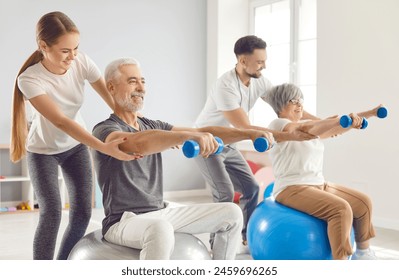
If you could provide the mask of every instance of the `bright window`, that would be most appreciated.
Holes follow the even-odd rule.
[[[317,17],[316,0],[251,0],[250,7],[251,33],[265,40],[267,44],[267,55],[266,68],[263,73],[274,85],[288,82],[293,83],[300,87],[304,95],[305,99],[304,107],[307,112],[316,115],[316,91],[317,73],[316,69],[317,49]],[[267,126],[271,120],[275,119],[276,115],[269,105],[259,99],[250,114],[251,121],[254,125]]]

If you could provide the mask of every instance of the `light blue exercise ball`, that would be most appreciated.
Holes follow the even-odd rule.
[[[327,233],[327,223],[324,221],[276,202],[272,194],[273,182],[265,191],[265,199],[257,207],[251,216],[248,225],[247,236],[249,249],[253,259],[258,260],[327,260],[332,259],[332,255]],[[352,242],[354,245],[354,236],[352,231]]]

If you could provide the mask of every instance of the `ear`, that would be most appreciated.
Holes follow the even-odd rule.
[[[246,55],[240,55],[238,58],[238,63],[242,65],[242,66],[246,66],[246,63],[247,59]]]
[[[113,95],[114,85],[112,81],[108,81],[106,85],[107,89],[111,95]]]
[[[48,46],[45,41],[41,40],[39,40],[38,43],[39,50],[43,51],[47,51],[48,47]]]

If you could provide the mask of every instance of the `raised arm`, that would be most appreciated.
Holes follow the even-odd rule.
[[[235,128],[246,129],[252,129],[272,133],[275,141],[280,142],[293,140],[294,141],[310,140],[315,138],[316,136],[311,134],[306,131],[301,130],[301,128],[295,129],[291,131],[277,131],[273,130],[263,127],[251,125],[251,124],[247,115],[242,108],[230,111],[226,111],[223,113],[225,117]]]
[[[387,113],[387,111],[385,107],[381,104],[376,107],[370,110],[362,112],[357,113],[358,116],[363,117],[367,119],[371,117],[375,117],[377,116],[380,118],[385,118]]]
[[[311,130],[310,128],[308,133],[315,133],[322,138],[326,138],[338,135],[347,132],[348,130],[347,128],[343,128],[340,123],[340,118],[336,117],[335,118],[331,118],[323,120],[323,121],[320,125],[316,123]],[[385,107],[381,103],[380,105],[370,110],[353,114],[348,114],[353,121],[353,122],[350,128],[358,128],[356,129],[362,128],[363,122],[363,118],[367,119],[367,118],[379,116],[377,117],[382,118],[386,117],[387,111]],[[330,131],[327,127],[331,127]],[[336,123],[338,120],[338,124]]]
[[[272,133],[267,131],[252,129],[241,129],[228,127],[214,126],[207,126],[209,127],[195,128],[174,128],[174,130],[178,130],[191,131],[198,132],[209,133],[214,136],[216,136],[222,139],[224,144],[229,144],[237,142],[244,140],[250,140],[254,141],[258,138],[263,137],[267,139],[269,143],[273,143],[274,139]]]
[[[214,137],[216,136],[222,139],[223,143],[227,144],[249,139],[253,141],[261,137],[266,137],[270,144],[274,142],[272,134],[263,131],[251,129],[240,129],[214,126],[212,127],[195,128],[181,127],[173,127],[172,131],[156,130],[150,130],[132,133],[115,131],[109,134],[105,141],[107,143],[117,139],[126,138],[127,140],[120,144],[120,149],[125,152],[131,154],[147,155],[161,152],[167,149],[181,145],[188,140],[194,140],[199,144],[200,150],[200,155],[206,157],[218,150],[219,144]]]
[[[200,146],[200,154],[205,157],[206,157],[215,152],[218,148],[218,144],[211,133],[201,132],[194,129],[177,129],[173,128],[172,131],[158,130],[149,130],[132,133],[117,131],[109,134],[105,141],[107,143],[122,138],[128,139],[120,145],[120,149],[125,152],[131,154],[148,155],[161,152],[174,147],[181,145],[188,140],[195,140]]]
[[[349,116],[352,120],[352,124],[347,128],[343,127],[340,122],[340,117],[333,117],[322,120],[311,120],[306,122],[296,123],[291,123],[287,125],[284,129],[284,131],[291,131],[299,128],[310,133],[318,136],[323,139],[339,135],[349,131],[350,128],[354,128],[358,129],[362,127],[363,122],[363,118],[377,115],[377,111],[379,107],[374,108],[374,109],[360,113],[354,114],[349,114]]]

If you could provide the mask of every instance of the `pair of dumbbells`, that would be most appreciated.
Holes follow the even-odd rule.
[[[200,149],[199,145],[196,141],[192,140],[188,140],[186,141],[185,141],[182,148],[183,152],[184,155],[188,158],[193,158],[199,155],[200,151]],[[256,151],[260,152],[264,152],[269,149],[269,142],[267,138],[263,137],[258,137],[254,142],[254,147]],[[215,139],[218,143],[218,148],[214,154],[220,154],[224,148],[224,144],[221,138],[217,137],[215,137]]]
[[[352,119],[349,115],[345,115],[340,118],[340,124],[343,128],[347,128],[351,126],[352,124]],[[388,113],[386,108],[384,107],[380,107],[377,111],[377,117],[379,118],[383,118],[387,117]],[[367,119],[363,118],[362,122],[361,129],[365,129],[368,125],[368,123]]]

